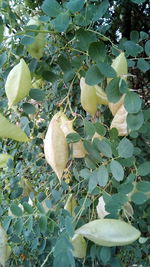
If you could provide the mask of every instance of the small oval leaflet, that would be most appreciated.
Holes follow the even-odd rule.
[[[140,237],[140,231],[139,231],[135,228],[129,224],[123,221],[115,219],[98,219],[85,224],[75,231],[77,233],[75,234],[80,234],[92,241],[96,244],[101,246],[105,246],[109,247],[114,246],[121,246],[130,244],[136,240]]]
[[[17,103],[24,98],[29,95],[29,91],[31,87],[31,78],[30,71],[24,59],[21,59],[19,64],[16,65],[10,72],[7,78],[5,86],[5,89],[8,100],[8,104],[10,108],[11,107],[15,104]]]

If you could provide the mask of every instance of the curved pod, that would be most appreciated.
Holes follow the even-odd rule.
[[[89,222],[78,229],[76,230],[76,234],[80,234],[97,244],[103,246],[109,246],[107,247],[116,246],[121,246],[130,244],[136,240],[140,237],[140,232],[135,228],[129,224],[123,221],[115,219],[100,219]]]

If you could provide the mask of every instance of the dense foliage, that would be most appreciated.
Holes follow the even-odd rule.
[[[150,173],[150,163],[149,159],[150,149],[150,132],[149,83],[148,79],[150,72],[149,8],[148,1],[142,0],[115,1],[101,0],[35,0],[0,0],[0,7],[0,152],[0,234],[1,238],[0,243],[0,264],[8,266],[52,266],[56,267],[91,266],[109,266],[113,267],[126,266],[149,266],[149,241],[150,209],[149,205],[150,187],[149,177]],[[74,257],[72,238],[76,229],[89,222],[99,218],[101,211],[106,218],[123,220],[137,229],[141,232],[141,237],[129,245],[123,246],[100,246],[87,239],[87,249],[85,258]],[[65,136],[69,147],[69,156],[62,177],[57,175],[45,159],[43,142],[50,122],[54,115],[59,111],[64,112],[68,119],[72,120],[74,132]],[[96,103],[96,112],[91,116],[81,104],[81,85],[80,81],[83,76],[87,85],[101,87],[109,102],[116,103],[123,97],[126,115],[126,136],[120,136],[116,128],[109,129],[113,118],[110,106]],[[123,78],[111,66],[112,62],[124,51],[128,66],[128,72]],[[73,158],[73,145],[81,141],[87,154],[82,158]],[[105,205],[105,211],[101,205],[99,211],[97,205],[102,195]],[[60,148],[60,157],[56,160],[60,161],[65,152]],[[15,65],[17,71],[11,72],[12,77],[8,76]],[[53,129],[53,135],[57,134],[56,125]],[[96,133],[100,138],[94,138]],[[60,142],[55,139],[57,146]],[[119,70],[123,67],[121,62]]]

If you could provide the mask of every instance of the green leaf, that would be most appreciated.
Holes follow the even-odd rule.
[[[131,197],[131,199],[135,204],[140,205],[145,203],[148,199],[146,195],[142,192],[135,192]]]
[[[21,216],[22,216],[23,213],[21,208],[17,205],[15,204],[11,204],[10,209],[13,214],[18,217]]]
[[[108,172],[106,167],[104,166],[100,166],[97,171],[97,181],[100,186],[105,187],[108,181]]]
[[[125,97],[124,104],[125,109],[129,112],[127,113],[136,113],[140,111],[141,107],[142,101],[138,94],[135,93],[131,91],[128,91]]]
[[[50,81],[51,83],[55,82],[58,78],[58,77],[54,72],[50,71],[44,71],[42,72],[42,76],[46,81]]]
[[[134,42],[137,43],[139,40],[139,32],[137,31],[131,31],[130,35],[130,39]]]
[[[113,79],[109,82],[109,83],[106,88],[107,98],[108,96],[108,101],[114,103],[118,102],[122,96],[122,94],[119,89],[120,78],[118,77]]]
[[[23,104],[22,105],[23,111],[27,114],[35,114],[36,113],[36,109],[35,106],[29,103],[25,103]]]
[[[86,150],[89,154],[90,157],[94,160],[98,162],[101,162],[101,158],[100,154],[90,142],[86,140],[84,140],[83,143]]]
[[[144,122],[144,117],[142,112],[140,112],[136,114],[128,114],[127,117],[126,121],[127,121],[128,128],[132,130],[132,131],[136,131],[136,130],[140,129]]]
[[[0,115],[0,137],[4,138],[8,138],[13,139],[17,141],[20,141],[25,142],[29,141],[28,137],[27,136],[22,130],[22,129],[15,125],[11,123],[1,114]]]
[[[111,257],[111,249],[107,247],[102,247],[100,251],[100,257],[102,261],[102,262],[105,266],[107,263],[107,261],[108,263]]]
[[[103,140],[99,140],[98,138],[95,138],[93,142],[93,143],[100,152],[105,156],[109,158],[113,157],[112,156],[112,151],[111,147],[107,142]]]
[[[34,211],[32,207],[29,203],[25,202],[24,201],[23,206],[25,211],[29,214],[33,214]]]
[[[77,133],[71,133],[66,136],[67,143],[75,143],[79,141],[80,139],[81,141],[81,138],[79,134]]]
[[[142,59],[138,59],[137,66],[141,71],[145,72],[149,70],[150,68],[150,64],[145,60],[141,58]]]
[[[114,160],[110,163],[110,168],[114,178],[115,178],[116,182],[117,180],[118,182],[123,180],[124,176],[124,170],[122,166],[118,161]]]
[[[3,52],[0,56],[0,68],[4,65],[7,60],[7,56],[6,52]]]
[[[145,44],[145,53],[148,54],[146,55],[150,57],[150,40],[148,40]]]
[[[123,78],[121,78],[119,84],[119,91],[123,94],[127,93],[128,91],[128,86],[126,82]]]
[[[102,123],[96,122],[94,125],[97,133],[100,135],[105,136],[106,132],[106,128],[101,124]]]
[[[143,51],[142,47],[135,43],[136,42],[130,41],[125,41],[123,44],[124,48],[125,46],[126,51],[128,54],[129,55],[135,57],[141,52]]]
[[[98,219],[85,224],[76,230],[76,233],[79,234],[83,235],[85,237],[98,245],[108,247],[125,245],[130,244],[139,238],[140,234],[140,232],[135,228],[129,224],[123,221],[115,219]]]
[[[124,158],[128,158],[132,157],[134,149],[134,147],[132,143],[127,138],[123,138],[120,142],[118,146],[118,152],[120,157]]]
[[[44,232],[46,231],[47,227],[47,219],[46,215],[41,215],[41,217],[39,219],[39,226],[41,231]]]
[[[138,167],[138,174],[141,176],[145,176],[149,174],[150,172],[150,161],[147,161],[143,163]]]
[[[70,18],[69,14],[65,13],[61,13],[55,18],[57,19],[53,20],[53,24],[55,29],[59,32],[65,32],[67,29],[69,25]]]
[[[84,127],[85,133],[88,138],[92,138],[95,133],[95,128],[93,124],[89,121],[88,120],[84,120]]]
[[[89,178],[88,189],[88,193],[91,194],[92,192],[96,187],[98,182],[97,179],[97,171],[95,171],[97,170],[93,171]]]
[[[116,72],[111,66],[107,64],[102,62],[103,63],[98,63],[97,65],[99,69],[103,76],[104,75],[106,77],[112,78],[116,77]]]
[[[35,100],[40,102],[44,100],[45,96],[45,92],[40,89],[31,89],[29,95],[31,98]]]
[[[77,46],[78,48],[83,50],[87,50],[90,44],[91,43],[95,41],[96,41],[96,35],[94,33],[84,30],[82,28],[76,31],[76,38],[78,41],[78,46]]]
[[[88,70],[86,73],[85,80],[85,82],[89,85],[95,85],[101,82],[103,78],[103,77],[97,66],[98,65],[92,65]]]
[[[94,42],[90,44],[88,51],[89,56],[96,62],[103,61],[105,60],[106,54],[106,47],[104,43],[105,42],[100,41],[98,42]]]
[[[130,0],[134,3],[137,4],[141,4],[145,2],[147,0]]]
[[[99,4],[99,5],[97,9],[95,14],[94,15],[93,19],[92,19],[94,22],[98,20],[102,17],[103,17],[106,12],[108,9],[109,5],[109,1],[107,0],[103,1]]]
[[[55,17],[60,13],[62,9],[58,2],[55,0],[44,0],[44,1],[41,7],[45,14],[46,14],[51,17]]]
[[[70,0],[67,4],[67,8],[73,12],[73,13],[78,12],[83,8],[85,0]]]
[[[143,192],[147,193],[150,192],[150,182],[146,181],[141,181],[136,184],[136,189]]]

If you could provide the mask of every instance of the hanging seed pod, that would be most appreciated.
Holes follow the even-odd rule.
[[[7,236],[5,231],[0,224],[0,264],[4,267],[6,266],[6,263],[10,255],[11,251],[10,246],[8,246],[7,240]]]
[[[13,161],[13,156],[10,155],[6,153],[4,154],[0,154],[0,168],[4,168],[7,167],[7,163],[8,159],[12,159]]]
[[[35,39],[33,43],[27,46],[27,50],[32,57],[38,60],[40,60],[40,59],[43,55],[44,48],[45,44],[45,35],[42,33],[38,33],[35,37]],[[27,25],[28,26],[32,25],[41,26],[41,24],[40,21],[39,21],[37,16],[36,16],[32,18],[31,18]],[[41,27],[39,28],[42,29]]]
[[[27,96],[28,96],[30,88],[31,88],[31,77],[29,69],[27,65],[23,59],[21,59],[19,64],[16,65],[10,72],[7,78],[5,85],[5,89],[8,100],[8,103],[9,107],[13,107],[11,106],[17,103]]]
[[[64,209],[68,211],[71,215],[71,216],[75,216],[74,208],[75,209],[77,205],[77,204],[76,200],[73,195],[74,194],[70,194],[64,207]]]
[[[122,105],[118,110],[113,119],[111,123],[110,129],[111,128],[116,128],[118,131],[119,136],[124,136],[128,135],[127,122],[126,123],[127,114],[128,114],[125,108],[124,109],[124,105]]]
[[[122,78],[126,80],[127,80],[128,69],[126,57],[125,58],[124,52],[121,52],[119,56],[118,56],[114,59],[112,64],[111,66],[113,67],[117,74],[117,76]],[[111,111],[113,115],[114,116],[123,103],[124,101],[124,95],[123,95],[120,100],[116,103],[109,102],[109,108]],[[107,84],[113,79],[109,78],[107,80]]]
[[[115,115],[121,106],[123,105],[124,101],[124,96],[126,95],[123,95],[118,102],[115,103],[109,102],[108,106],[109,106],[110,111],[111,111],[113,116],[115,116]]]
[[[17,141],[20,141],[25,142],[29,141],[29,140],[27,136],[22,130],[22,129],[10,122],[1,114],[0,115],[0,137],[4,138],[8,138],[13,139]]]
[[[56,174],[59,180],[61,180],[63,172],[66,166],[68,159],[68,147],[65,136],[60,126],[61,126],[61,118],[62,114],[61,112],[57,112],[53,117],[49,125],[48,130],[45,137],[44,144],[44,149],[45,157],[47,161],[52,168],[53,170]]]
[[[75,234],[72,239],[71,242],[73,246],[74,250],[73,251],[73,256],[79,258],[85,258],[86,254],[87,246],[87,244],[85,240],[82,235]]]
[[[117,76],[122,78],[126,80],[127,80],[128,69],[127,62],[124,52],[121,52],[113,61],[111,67],[113,67],[117,74]],[[107,84],[113,79],[109,78],[107,80]]]
[[[90,86],[85,83],[85,78],[82,77],[80,80],[81,96],[81,104],[84,110],[90,114],[90,115],[94,116],[96,112],[97,108],[97,101],[96,90],[94,86]]]
[[[76,133],[76,132],[73,128],[73,121],[75,120],[68,120],[68,118],[64,115],[62,116],[61,117],[61,128],[65,136],[65,138],[68,134],[72,133]],[[73,156],[73,158],[84,158],[86,153],[85,149],[84,148],[83,143],[81,140],[77,142],[72,144]]]
[[[123,221],[115,219],[98,219],[85,224],[75,231],[76,234],[80,234],[87,238],[88,239],[101,246],[105,246],[109,247],[116,246],[120,246],[127,245],[132,243],[140,237],[140,232],[135,228],[129,224]]]
[[[96,90],[97,99],[97,103],[99,104],[108,105],[108,101],[107,96],[106,94],[100,86],[96,85],[94,86]]]

